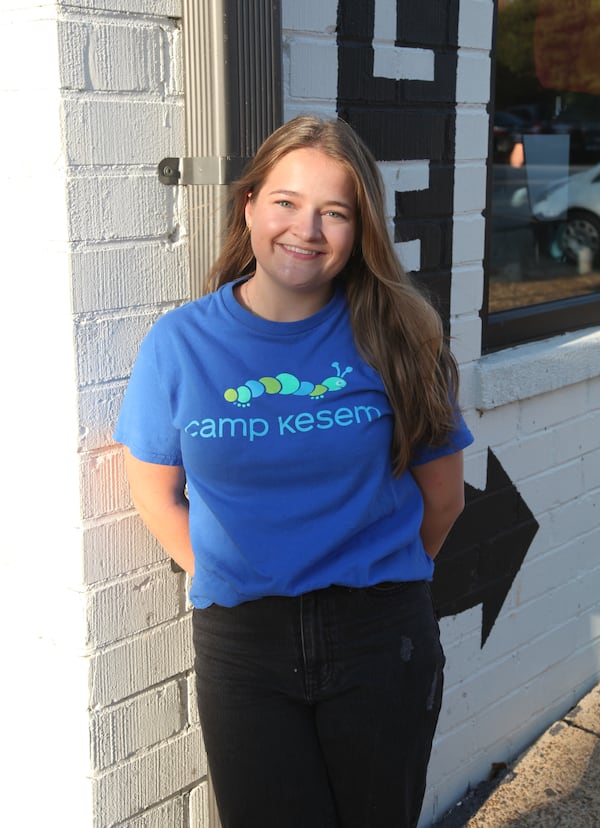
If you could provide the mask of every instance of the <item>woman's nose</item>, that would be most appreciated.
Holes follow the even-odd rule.
[[[321,235],[321,216],[319,212],[310,210],[300,210],[296,216],[294,231],[297,236],[305,240],[317,238]]]

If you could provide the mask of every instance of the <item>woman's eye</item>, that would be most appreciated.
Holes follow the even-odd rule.
[[[326,216],[338,219],[346,219],[346,216],[342,213],[332,210],[330,210],[325,213]]]
[[[286,207],[290,207],[293,205],[290,201],[282,199],[283,200],[279,200],[276,202],[279,206]]]

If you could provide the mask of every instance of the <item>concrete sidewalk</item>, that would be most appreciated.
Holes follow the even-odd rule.
[[[599,684],[572,709],[541,736],[539,740],[506,770],[498,782],[485,784],[477,789],[436,824],[436,828],[557,828],[562,825],[571,828],[600,828],[600,685]]]

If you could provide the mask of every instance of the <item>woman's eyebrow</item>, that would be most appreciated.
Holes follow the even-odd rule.
[[[301,193],[292,190],[284,189],[276,189],[269,192],[269,196],[278,195],[283,195],[287,196],[296,197],[301,196]],[[334,199],[329,200],[325,200],[324,204],[330,206],[337,206],[342,207],[349,210],[353,210],[353,205],[346,202]]]

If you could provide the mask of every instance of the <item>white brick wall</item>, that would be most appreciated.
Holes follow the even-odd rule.
[[[428,826],[490,772],[492,763],[511,759],[590,688],[600,675],[600,626],[599,619],[600,565],[597,553],[600,543],[600,331],[576,333],[481,358],[481,324],[479,315],[483,300],[484,209],[486,201],[486,169],[489,117],[486,111],[490,83],[493,0],[460,0],[451,326],[454,350],[462,366],[462,404],[477,441],[466,455],[466,479],[474,488],[486,488],[487,452],[490,446],[539,522],[539,529],[483,650],[481,646],[481,605],[442,622],[442,634],[448,660],[444,703],[430,769],[429,784],[421,825]],[[305,111],[335,116],[335,91],[328,104],[322,91],[336,88],[337,78],[323,77],[336,63],[336,2],[283,2],[286,119]],[[388,187],[396,190],[401,177],[415,185],[401,161],[382,170]],[[393,0],[375,0],[381,15],[395,13]],[[418,249],[410,261],[418,266]]]
[[[4,297],[13,319],[4,327],[4,353],[12,355],[6,377],[15,402],[11,432],[21,434],[6,451],[15,495],[8,508],[12,519],[3,543],[2,604],[6,629],[22,618],[14,648],[15,681],[5,679],[1,705],[8,721],[5,737],[16,773],[7,782],[20,811],[11,815],[7,801],[0,808],[2,824],[56,824],[98,828],[127,824],[133,828],[200,828],[207,825],[206,765],[190,682],[192,659],[190,622],[183,577],[175,574],[132,510],[120,453],[110,438],[125,383],[142,336],[157,316],[189,296],[183,195],[159,184],[155,169],[161,157],[183,154],[183,103],[178,0],[161,0],[150,5],[140,0],[85,0],[41,6],[32,2],[0,13],[6,40],[1,56],[0,101],[17,129],[2,131],[3,158],[11,160],[6,181],[12,245],[4,252]]]
[[[184,154],[179,3],[156,2],[149,14],[148,3],[112,1],[64,6],[58,27],[62,90],[77,378],[79,386],[78,413],[80,420],[82,538],[87,599],[85,632],[90,671],[92,809],[94,828],[116,825],[201,828],[206,825],[202,802],[206,793],[206,767],[197,718],[189,697],[188,684],[192,663],[191,633],[183,576],[174,574],[157,544],[141,525],[131,506],[120,452],[111,446],[111,434],[128,374],[142,337],[160,314],[189,297],[183,192],[160,184],[155,171],[161,157]]]
[[[0,808],[0,819],[7,824],[40,824],[58,813],[61,824],[95,828],[208,828],[210,805],[191,675],[192,648],[184,585],[133,513],[123,475],[122,458],[109,439],[129,369],[142,334],[159,314],[188,297],[184,195],[158,184],[154,168],[162,156],[183,154],[183,109],[178,0],[135,0],[92,0],[42,5],[21,0],[16,9],[0,11],[4,46],[0,54],[0,101],[13,129],[0,130],[4,169],[3,324],[0,329],[6,399],[2,409],[7,520],[3,528],[0,596],[11,676],[3,681],[0,699],[5,717],[4,743],[12,760],[4,778],[12,795]],[[493,0],[461,0],[452,302],[452,332],[463,375],[462,401],[477,441],[466,457],[467,482],[483,489],[490,446],[541,525],[484,648],[480,649],[481,606],[441,623],[448,660],[446,691],[422,824],[428,824],[488,773],[492,762],[508,760],[590,687],[600,674],[599,568],[600,426],[599,332],[577,333],[481,358],[479,313],[483,299],[483,219],[488,121],[486,99]],[[337,0],[283,0],[285,117],[306,111],[335,115]],[[427,169],[400,163],[385,172],[394,186],[417,187],[427,183]],[[401,251],[410,267],[419,267],[419,249]],[[32,734],[35,740],[35,793],[32,797]]]

